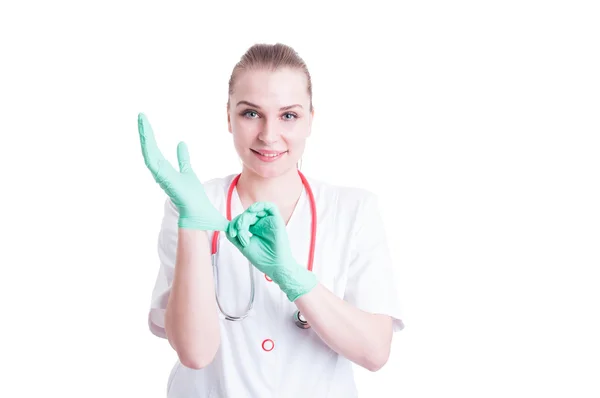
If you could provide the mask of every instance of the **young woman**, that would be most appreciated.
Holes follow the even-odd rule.
[[[169,164],[158,149],[148,119],[140,113],[138,124],[143,155],[149,170],[167,195],[158,246],[160,266],[149,312],[149,326],[152,333],[167,340],[179,356],[168,380],[168,397],[340,397],[349,398],[357,395],[352,372],[352,362],[372,371],[380,369],[388,359],[393,332],[403,329],[392,265],[375,195],[361,188],[337,186],[304,176],[297,167],[310,134],[313,116],[311,77],[303,60],[289,46],[259,44],[250,48],[235,67],[230,78],[227,117],[235,148],[243,164],[241,173],[201,183],[192,168],[186,146],[183,142],[178,145],[179,171]]]

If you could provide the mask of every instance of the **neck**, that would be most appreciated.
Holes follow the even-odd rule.
[[[236,188],[241,201],[246,209],[250,204],[259,201],[268,201],[283,207],[295,205],[303,189],[303,184],[296,168],[294,168],[278,177],[273,177],[265,178],[244,167]]]

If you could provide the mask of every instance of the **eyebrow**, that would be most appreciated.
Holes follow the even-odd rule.
[[[241,100],[243,101],[239,101],[236,106],[243,105],[243,104],[260,109],[260,106],[247,101]],[[280,108],[280,111],[292,109],[291,108],[297,107],[304,108],[299,104],[292,104],[294,105],[285,106]]]

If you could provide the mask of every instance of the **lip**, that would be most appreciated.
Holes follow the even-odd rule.
[[[288,152],[286,151],[282,151],[262,149],[257,150],[253,149],[252,149],[253,151],[258,152],[265,154],[277,154],[285,152]]]
[[[264,162],[273,162],[279,159],[289,151],[285,150],[287,151],[264,150],[256,151],[258,150],[251,149],[254,155]],[[278,155],[276,156],[265,156],[262,154],[269,155]]]

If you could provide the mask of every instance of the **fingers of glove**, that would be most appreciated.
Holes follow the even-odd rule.
[[[277,206],[274,203],[265,201],[260,201],[254,203],[248,207],[247,211],[255,213],[264,212],[271,214],[273,208],[277,210]]]
[[[268,202],[263,202],[265,203],[264,207],[260,210],[262,210],[268,215],[279,217],[280,217],[280,214],[279,209],[274,203]]]
[[[159,149],[154,136],[153,130],[144,114],[141,112],[138,116],[138,129],[140,140],[141,148],[145,163],[152,173],[157,181],[160,182],[169,177],[175,170],[165,158]]]
[[[239,236],[244,234],[244,231],[239,229],[238,224],[240,220],[246,213],[242,213],[229,222],[226,229],[226,234],[229,239],[237,246],[242,245],[242,247],[248,244],[247,237]],[[246,233],[247,235],[247,230]]]
[[[257,217],[262,218],[270,216],[277,218],[282,218],[278,208],[274,203],[270,202],[256,202],[250,206],[249,206],[248,210],[256,213]]]
[[[177,149],[177,155],[178,159],[179,169],[181,173],[185,173],[191,170],[191,165],[189,152],[186,144],[183,141],[178,144]]]
[[[244,247],[248,246],[248,245],[250,241],[250,236],[251,238],[249,231],[245,230],[238,230],[238,233],[237,238],[241,246]]]
[[[230,222],[227,227],[225,234],[229,241],[238,249],[243,253],[243,252],[247,246],[246,244],[246,246],[241,242],[245,242],[243,238],[240,240],[238,231],[237,231],[233,222]]]
[[[261,218],[250,226],[248,230],[249,230],[250,234],[265,238],[263,237],[271,236],[275,235],[276,229],[280,226],[276,222],[276,218],[273,216],[267,216],[262,218]],[[285,229],[285,224],[281,226]]]
[[[264,210],[264,208],[273,205],[267,202],[256,202],[251,205],[250,205],[246,211],[246,212],[253,213],[259,218],[265,217],[267,214]]]
[[[143,113],[138,113],[138,130],[140,141],[142,153],[147,166],[151,168],[156,165],[157,161],[159,161],[161,156],[160,151],[158,151],[158,147],[155,139],[153,130],[149,122],[146,117]]]
[[[235,224],[236,228],[238,231],[238,233],[243,230],[248,230],[251,225],[255,223],[258,219],[256,214],[247,210],[246,211],[239,215],[236,220]]]
[[[235,227],[235,223],[237,220],[238,216],[231,221],[228,224],[225,232],[228,238],[232,239],[236,238],[237,234],[237,230]]]
[[[240,215],[237,219],[235,223],[235,227],[237,231],[237,235],[240,242],[243,246],[247,246],[249,242],[251,235],[249,231],[250,227],[258,220],[257,215],[251,212],[247,211]]]
[[[235,219],[228,224],[225,232],[226,236],[231,243],[237,248],[241,250],[243,249],[243,247],[240,243],[239,239],[237,237],[237,231],[235,227],[234,221]]]

